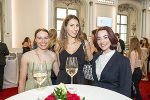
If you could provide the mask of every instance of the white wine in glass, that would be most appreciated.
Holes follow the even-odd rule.
[[[38,98],[37,96],[37,100],[43,100],[43,98],[41,92],[41,86],[43,83],[47,78],[47,67],[46,63],[44,64],[39,63],[41,64],[34,64],[33,62],[33,77],[38,84],[39,88],[40,95],[39,96]]]
[[[32,75],[34,76],[33,77],[39,85],[41,88],[42,83],[46,80],[47,76],[47,73],[36,73]]]
[[[46,63],[44,64],[39,63],[41,64],[34,64],[33,62],[33,77],[39,85],[39,89],[41,87],[42,83],[46,80],[47,76],[47,72]]]
[[[73,76],[76,75],[77,71],[78,73],[78,64],[77,57],[67,57],[66,64],[66,71],[69,76],[71,76],[71,84],[73,84]]]

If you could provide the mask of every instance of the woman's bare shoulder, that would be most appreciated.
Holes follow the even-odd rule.
[[[37,54],[33,51],[35,50],[30,50],[32,51],[29,51],[23,54],[22,57],[28,59],[32,59],[33,56]]]
[[[50,50],[50,55],[53,59],[54,58],[56,57],[56,53],[51,51]]]

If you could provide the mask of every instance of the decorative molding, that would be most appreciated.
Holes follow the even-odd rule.
[[[126,4],[122,4],[118,6],[118,11],[121,12],[125,11],[129,12],[133,11],[132,12],[136,10],[132,7],[130,6],[132,5]]]
[[[114,5],[115,3],[115,1],[113,0],[97,0],[97,3],[109,5]]]
[[[79,0],[57,0],[59,1],[67,6],[72,5],[80,5],[81,3],[81,1]]]

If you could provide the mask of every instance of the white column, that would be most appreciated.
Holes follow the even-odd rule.
[[[12,9],[11,11],[12,7],[12,3],[11,0],[2,0],[3,6],[4,4],[3,10],[4,8],[3,12],[4,11],[3,15],[3,19],[4,23],[3,21],[4,25],[3,29],[4,35],[4,42],[7,44],[8,48],[8,49],[12,49]]]
[[[146,35],[146,12],[147,4],[147,0],[144,0],[143,3],[142,18],[142,37],[145,37]]]
[[[91,1],[93,0],[89,1],[89,30],[88,35],[91,35],[91,31],[93,30],[94,25],[93,24],[94,20],[93,17],[94,19],[93,14],[94,16],[93,9],[93,1]]]
[[[142,36],[145,37],[146,35],[146,9],[143,9],[142,13],[143,11],[143,25],[142,23],[143,27],[142,25],[143,32],[142,30]]]
[[[140,18],[139,16],[139,24],[140,22],[139,29],[140,27],[139,32],[140,32],[139,35],[139,39],[141,39],[143,34],[142,27],[143,25],[142,24],[143,20],[142,22],[143,19],[142,12],[141,10],[139,13]]]
[[[147,8],[146,13],[146,36],[148,39],[150,43],[150,23],[149,25],[150,21],[150,11],[149,6],[150,8],[150,1],[148,0],[147,1],[147,5],[146,10]]]
[[[54,0],[48,0],[48,30],[50,28],[54,28]]]

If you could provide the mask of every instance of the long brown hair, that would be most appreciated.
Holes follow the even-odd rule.
[[[143,36],[143,40],[147,41],[146,42],[145,45],[142,41],[142,47],[146,46],[144,47],[148,48],[149,46],[148,39],[144,37]]]
[[[130,47],[128,56],[130,59],[130,55],[132,51],[136,51],[138,54],[138,58],[141,59],[141,55],[142,51],[141,53],[140,43],[137,37],[133,37],[132,39],[131,37],[130,43]]]
[[[63,23],[61,27],[60,35],[59,39],[60,51],[58,52],[60,52],[66,48],[67,39],[68,39],[67,35],[67,31],[66,28],[68,24],[68,22],[72,19],[74,19],[78,21],[79,25],[79,29],[78,33],[76,37],[78,40],[82,40],[81,37],[81,30],[80,23],[78,17],[77,17],[74,15],[70,15],[66,16],[66,17],[63,21]]]

